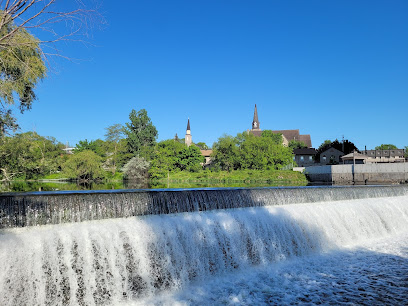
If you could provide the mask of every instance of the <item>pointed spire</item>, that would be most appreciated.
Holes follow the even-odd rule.
[[[259,130],[260,128],[260,124],[258,118],[257,107],[255,103],[254,115],[252,125],[252,129],[255,130]]]
[[[186,131],[185,139],[185,143],[188,147],[189,146],[192,144],[192,138],[190,128],[190,122],[188,118],[187,130]]]
[[[190,129],[190,122],[188,117],[187,131],[191,130]]]

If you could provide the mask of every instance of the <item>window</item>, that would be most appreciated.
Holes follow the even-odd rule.
[[[309,161],[313,161],[313,157],[311,156],[309,156]]]
[[[326,156],[323,156],[322,159],[325,163],[326,160]]]
[[[295,156],[293,156],[293,160],[295,160]]]
[[[300,156],[300,160],[303,161],[304,161],[304,156]]]

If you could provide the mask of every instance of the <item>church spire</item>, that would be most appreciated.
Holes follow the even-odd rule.
[[[192,137],[190,127],[190,122],[188,117],[188,119],[187,128],[185,138],[185,143],[188,147],[189,146],[192,144]]]
[[[255,103],[254,117],[253,118],[252,126],[252,130],[259,130],[260,128],[260,124],[258,118],[257,107]]]

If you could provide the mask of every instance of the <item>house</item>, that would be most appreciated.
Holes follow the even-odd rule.
[[[343,164],[363,164],[367,163],[367,161],[368,157],[365,155],[357,152],[354,152],[350,153],[341,157]]]
[[[316,150],[313,148],[301,148],[299,149],[294,149],[293,151],[294,155],[293,159],[299,167],[305,167],[314,165],[315,163]]]
[[[293,140],[300,141],[306,144],[307,147],[310,148],[312,147],[311,137],[309,134],[301,135],[298,128],[293,130],[273,130],[271,131],[275,134],[282,134],[282,138],[283,138],[282,142],[284,146],[288,146],[290,141]],[[255,103],[254,116],[253,115],[252,129],[248,131],[256,136],[261,136],[262,132],[260,128],[260,123],[258,119],[257,107]]]
[[[366,163],[387,163],[400,162],[404,162],[405,160],[404,155],[406,150],[402,149],[390,149],[388,150],[365,150],[364,153],[367,157]]]
[[[331,147],[329,148],[320,154],[320,163],[321,165],[334,164],[339,164],[341,160],[339,158],[345,154],[343,152],[332,147]]]

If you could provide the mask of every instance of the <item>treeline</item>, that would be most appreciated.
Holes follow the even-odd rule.
[[[201,142],[190,146],[185,145],[184,140],[176,138],[157,142],[158,133],[145,109],[138,111],[132,110],[129,116],[129,122],[124,125],[116,124],[106,128],[105,139],[91,140],[80,140],[72,154],[64,152],[65,146],[54,138],[41,136],[34,132],[28,132],[0,138],[0,178],[4,180],[23,179],[58,178],[75,179],[85,181],[91,181],[107,179],[141,179],[145,178],[160,179],[179,172],[202,172],[205,159],[199,150],[208,148],[206,144]],[[291,142],[289,147],[283,147],[282,142],[282,136],[265,130],[260,137],[256,137],[250,133],[242,133],[235,136],[222,136],[213,146],[212,163],[209,171],[260,170],[275,170],[284,168],[293,163],[292,148],[305,146],[303,143]]]

